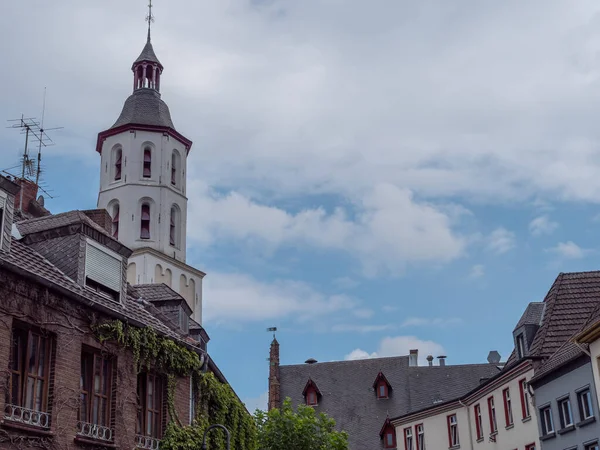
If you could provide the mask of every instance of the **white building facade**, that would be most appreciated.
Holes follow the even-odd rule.
[[[202,281],[205,273],[186,264],[186,236],[187,214],[186,177],[187,159],[192,143],[175,129],[168,107],[160,96],[160,78],[164,68],[155,55],[148,33],[148,40],[141,54],[132,66],[134,77],[134,87],[132,95],[126,100],[121,114],[113,126],[98,135],[97,150],[101,156],[101,171],[98,207],[107,209],[113,218],[113,236],[135,252],[129,259],[128,281],[133,284],[165,283],[185,298],[193,312],[192,318],[201,325],[202,318]]]

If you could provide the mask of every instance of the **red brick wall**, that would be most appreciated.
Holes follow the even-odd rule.
[[[50,444],[45,448],[61,450],[84,448],[74,441],[79,401],[79,381],[82,346],[102,348],[90,333],[87,318],[92,311],[54,294],[46,289],[21,280],[0,267],[0,450],[40,446],[39,439],[43,439]],[[54,378],[51,388],[51,431],[54,435],[51,439],[33,433],[14,430],[3,423],[9,364],[12,323],[14,319],[40,327],[56,336],[55,358],[53,362]],[[137,374],[132,354],[127,350],[104,345],[103,350],[117,357],[113,398],[114,406],[113,418],[115,434],[115,443],[120,449],[127,450],[135,448],[135,439],[137,408]],[[183,424],[189,423],[189,378],[178,378],[175,392],[175,411]]]

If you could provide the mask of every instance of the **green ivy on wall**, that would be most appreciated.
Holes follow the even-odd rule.
[[[170,339],[159,335],[151,328],[139,328],[128,325],[118,320],[92,325],[95,336],[101,343],[111,341],[132,351],[138,371],[145,369],[152,369],[167,376],[167,406],[170,418],[169,424],[161,442],[161,450],[198,450],[201,445],[204,432],[209,425],[222,423],[231,433],[231,450],[257,450],[257,433],[254,420],[228,384],[221,383],[211,372],[203,373],[199,355]],[[174,394],[178,376],[191,376],[198,398],[195,418],[192,425],[183,426],[177,415],[174,404]],[[221,450],[226,448],[224,431],[216,429],[209,433],[207,442],[209,450]]]

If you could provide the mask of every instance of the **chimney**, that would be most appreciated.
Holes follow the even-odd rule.
[[[427,359],[429,367],[432,367],[433,365],[433,359],[434,359],[432,355],[428,355],[426,359]]]
[[[81,211],[94,222],[101,227],[108,233],[112,236],[113,234],[113,220],[109,213],[106,209],[95,209],[91,210]]]
[[[269,389],[268,410],[280,407],[280,382],[279,367],[280,363],[279,350],[279,344],[275,337],[274,337],[270,347],[269,366]]]
[[[20,192],[16,195],[14,200],[15,210],[21,211],[26,213],[29,212],[29,206],[31,201],[35,201],[37,196],[38,190],[38,186],[33,182],[29,180],[25,179],[15,179],[15,182],[20,185]]]
[[[487,360],[489,364],[499,364],[501,360],[501,356],[498,351],[494,350],[489,352]]]
[[[19,192],[19,186],[7,178],[0,175],[0,250],[7,252],[10,251],[12,231],[13,226],[14,202],[15,195]]]
[[[418,349],[413,349],[409,351],[409,367],[417,367],[418,365]]]
[[[445,355],[443,356],[438,356],[439,363],[439,367],[440,366],[442,367],[446,365],[446,360],[445,362],[446,357]]]

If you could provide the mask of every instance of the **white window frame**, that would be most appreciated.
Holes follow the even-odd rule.
[[[558,405],[561,423],[561,426],[564,428],[574,425],[572,410],[570,399],[568,396],[562,398],[558,400]],[[565,406],[567,407],[565,411]]]
[[[457,422],[457,418],[456,414],[453,414],[448,417],[448,423],[450,435],[450,443],[451,447],[456,447],[460,445],[459,438],[458,426]]]
[[[405,450],[413,450],[413,440],[412,427],[408,427],[404,429],[404,440]]]
[[[506,427],[510,427],[510,426],[514,425],[514,421],[512,409],[512,402],[509,388],[507,388],[503,390],[503,394],[504,406],[507,410],[506,415],[508,419],[508,424],[507,422]]]
[[[550,404],[546,406],[540,408],[542,432],[544,436],[548,435],[555,432],[553,421],[553,417],[551,408]]]
[[[425,450],[424,433],[424,424],[420,424],[416,426],[417,432],[417,443],[418,447],[417,450]]]
[[[595,417],[594,413],[592,397],[590,388],[586,387],[578,391],[577,394],[578,405],[580,413],[580,417],[581,421],[587,420]],[[586,411],[585,405],[589,408],[589,411]]]
[[[477,438],[478,440],[484,438],[483,420],[482,417],[481,406],[479,403],[474,406],[475,416],[475,418],[477,422],[476,427],[476,434],[478,431]],[[477,428],[478,425],[478,430]]]

